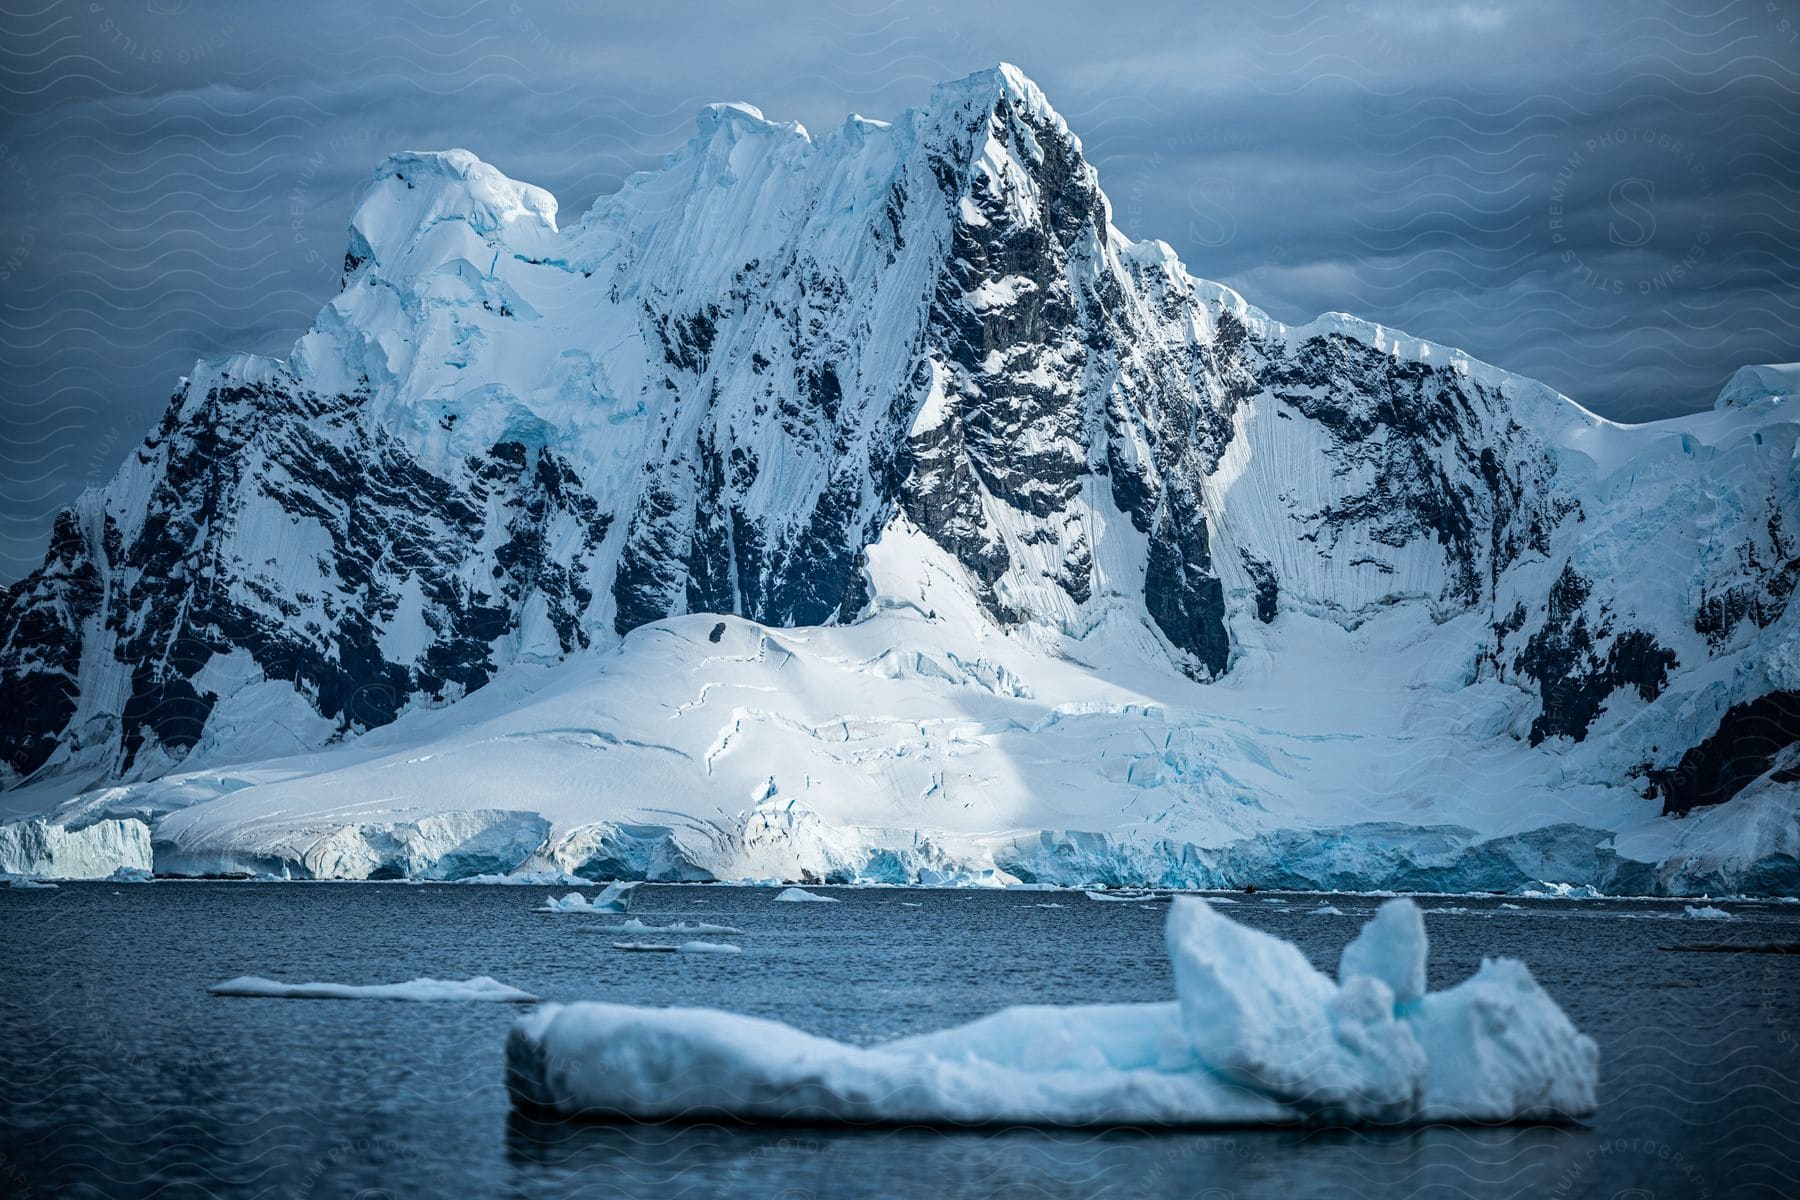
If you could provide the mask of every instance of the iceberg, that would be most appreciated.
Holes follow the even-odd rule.
[[[494,1001],[512,1003],[535,1003],[538,997],[483,975],[462,981],[421,978],[401,983],[377,985],[356,985],[314,982],[290,984],[252,976],[243,976],[213,985],[207,991],[216,996],[259,998],[338,1000],[364,999],[426,1001]]]
[[[561,898],[547,898],[544,905],[534,911],[550,913],[616,914],[629,912],[631,893],[639,884],[635,882],[615,882],[607,885],[605,889],[591,901],[578,892],[572,892]]]
[[[1113,1126],[1395,1124],[1569,1120],[1594,1112],[1599,1051],[1516,960],[1486,960],[1473,977],[1443,992],[1424,992],[1426,941],[1422,914],[1409,899],[1390,900],[1343,953],[1336,981],[1315,970],[1293,944],[1232,922],[1200,898],[1180,897],[1171,906],[1164,933],[1174,969],[1176,999],[1162,1003],[1009,1008],[962,1026],[865,1047],[811,1035],[775,1021],[702,1008],[648,1008],[597,1002],[544,1005],[515,1022],[507,1042],[507,1084],[519,1109],[598,1119]]]
[[[798,887],[788,887],[775,897],[775,901],[788,902],[822,902],[835,903],[839,900],[834,897],[808,892]]]

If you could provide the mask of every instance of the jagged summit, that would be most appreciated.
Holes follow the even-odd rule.
[[[744,104],[709,105],[686,146],[561,227],[553,197],[459,151],[392,156],[355,205],[343,284],[284,363],[238,356],[199,365],[112,482],[57,521],[43,568],[0,597],[1,752],[16,811],[150,812],[193,863],[213,854],[226,768],[281,761],[232,804],[268,804],[253,854],[326,874],[434,837],[576,839],[568,861],[643,864],[609,837],[663,826],[670,788],[723,839],[705,854],[671,832],[670,870],[719,872],[755,842],[790,866],[875,852],[876,838],[1042,829],[1051,861],[1190,862],[1189,850],[1260,838],[1250,862],[1296,831],[1354,824],[1459,830],[1407,843],[1425,857],[1536,831],[1636,886],[1666,886],[1594,848],[1645,821],[1639,864],[1674,861],[1656,814],[1748,795],[1759,813],[1790,795],[1783,697],[1800,692],[1789,597],[1800,570],[1795,405],[1758,374],[1701,417],[1624,428],[1468,355],[1339,313],[1289,327],[1188,271],[1168,245],[1125,238],[1076,136],[1025,75],[1005,65],[946,84],[890,124],[855,117],[819,139]],[[464,725],[497,762],[501,738],[545,800],[494,815],[407,755],[364,781],[358,762]],[[428,835],[396,817],[339,825],[309,808],[319,769],[370,804],[445,815]],[[540,687],[564,689],[557,735],[505,715]],[[1678,773],[1688,754],[1758,766],[1708,791]],[[1427,742],[1442,762],[1481,763],[1508,787],[1419,765]],[[1755,847],[1800,838],[1785,818],[1755,818]],[[555,779],[543,739],[582,748]],[[734,647],[729,704],[716,686],[725,639]],[[596,769],[636,790],[595,796]]]

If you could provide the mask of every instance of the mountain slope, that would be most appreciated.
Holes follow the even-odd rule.
[[[1564,825],[1588,848],[1640,825],[1657,864],[1687,835],[1660,818],[1736,795],[1790,814],[1719,878],[1793,889],[1793,782],[1784,775],[1800,673],[1787,601],[1799,569],[1791,375],[1770,367],[1735,380],[1712,413],[1648,426],[1618,427],[1529,381],[1347,316],[1290,329],[1186,271],[1167,247],[1121,236],[1078,140],[1031,82],[1008,66],[947,85],[892,125],[855,118],[824,139],[740,105],[710,105],[687,148],[560,230],[554,199],[460,152],[398,154],[383,164],[353,216],[343,287],[284,364],[241,356],[200,365],[118,477],[59,519],[44,566],[0,600],[0,670],[12,811],[151,816],[171,862],[339,863],[305,848],[349,840],[374,871],[483,869],[628,824],[682,873],[733,873],[769,803],[798,797],[822,829],[954,834],[963,864],[995,863],[993,838],[1060,828],[1102,838],[1107,862],[1164,863],[1254,838],[1267,874],[1297,828],[1453,825],[1458,846]],[[722,688],[683,614],[734,613],[767,628],[804,627],[825,656],[815,696],[793,695],[764,656],[732,685],[778,695],[733,743],[741,779],[714,781],[704,746],[744,721],[695,702],[688,768],[650,771],[630,800],[552,787],[554,750],[501,758],[531,800],[475,799],[389,747],[536,743],[488,729],[501,698],[555,693],[591,762],[653,754],[665,685]],[[493,854],[389,859],[398,820],[381,808],[431,810]],[[843,832],[823,859],[791,828],[778,836],[780,873],[865,871],[873,835]],[[849,716],[871,722],[869,761],[905,758],[859,786],[821,730]],[[961,767],[909,773],[967,743],[994,760],[969,778],[1015,778],[946,813]],[[1115,737],[1169,744],[1151,783],[1132,766],[1127,796],[1107,783]],[[296,817],[378,769],[363,817]],[[984,713],[974,729],[898,719],[913,705]],[[1608,880],[1669,888],[1692,876],[1644,869]],[[702,854],[669,832],[695,819],[717,834]],[[589,872],[643,864],[616,854],[568,861]],[[1537,796],[1525,802],[1478,775],[1488,768]],[[1202,731],[1221,720],[1255,731],[1215,743]],[[1045,732],[1079,715],[1080,739]],[[1039,731],[1022,744],[991,721]]]

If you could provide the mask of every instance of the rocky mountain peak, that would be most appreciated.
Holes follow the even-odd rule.
[[[772,628],[847,625],[895,607],[968,614],[996,635],[1102,672],[1115,647],[1148,648],[1177,695],[1252,688],[1295,655],[1385,629],[1442,649],[1420,687],[1482,691],[1481,737],[1559,748],[1608,732],[1588,771],[1620,786],[1671,766],[1736,704],[1787,687],[1788,597],[1800,570],[1789,401],[1763,401],[1787,367],[1739,376],[1714,414],[1660,427],[1616,427],[1542,387],[1448,349],[1339,313],[1296,328],[1271,320],[1230,289],[1192,277],[1167,245],[1124,238],[1079,140],[1027,76],[1006,64],[945,85],[890,124],[858,117],[821,139],[741,103],[708,106],[687,145],[562,229],[553,197],[460,151],[397,154],[382,165],[353,215],[344,283],[284,363],[241,356],[200,365],[110,485],[57,523],[44,567],[0,599],[0,688],[16,717],[0,735],[7,781],[61,793],[205,762],[308,751],[467,697],[507,673],[611,648],[683,613],[736,614]]]

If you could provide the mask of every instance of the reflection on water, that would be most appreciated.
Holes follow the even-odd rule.
[[[1509,1195],[1549,1196],[1585,1167],[1596,1137],[1591,1129],[1542,1126],[1496,1129],[1149,1132],[1125,1130],[1086,1132],[1024,1128],[990,1130],[680,1127],[542,1122],[515,1114],[507,1125],[507,1158],[524,1190],[559,1195],[757,1195],[802,1200],[850,1195],[1025,1195],[1043,1197],[1183,1197],[1393,1195],[1403,1188],[1445,1195],[1479,1193],[1481,1181],[1505,1180]]]

